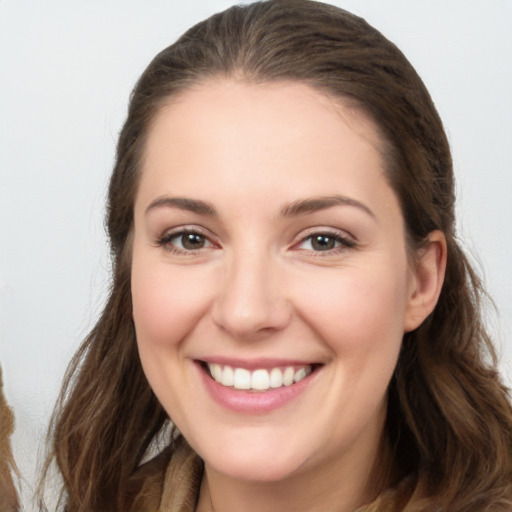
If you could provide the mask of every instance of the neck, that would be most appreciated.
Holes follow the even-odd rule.
[[[286,509],[296,512],[352,512],[361,506],[374,500],[381,491],[389,486],[392,478],[391,472],[392,460],[388,443],[382,439],[373,455],[362,462],[359,455],[355,459],[348,454],[341,460],[337,460],[321,469],[315,467],[310,471],[298,472],[285,480],[266,482],[241,481],[219,473],[206,464],[201,487],[197,512],[281,512]]]

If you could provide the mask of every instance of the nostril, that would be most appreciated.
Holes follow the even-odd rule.
[[[223,330],[228,332],[236,338],[239,339],[267,336],[278,330],[285,328],[290,322],[292,317],[291,308],[284,300],[274,299],[268,296],[259,298],[255,297],[238,297],[238,301],[236,297],[225,298],[218,301],[213,310],[213,319],[216,325]]]

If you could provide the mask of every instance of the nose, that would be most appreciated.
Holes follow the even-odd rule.
[[[233,258],[231,262],[227,263],[221,286],[213,307],[213,320],[219,327],[239,340],[248,340],[284,329],[290,322],[292,315],[291,303],[287,298],[283,284],[282,273],[275,262],[259,253],[247,251],[243,254]]]

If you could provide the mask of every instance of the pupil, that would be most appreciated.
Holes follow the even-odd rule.
[[[204,237],[198,234],[190,233],[182,236],[182,244],[185,249],[198,249],[204,247]]]
[[[313,238],[312,243],[312,247],[316,250],[323,251],[333,249],[335,243],[333,238],[329,236],[325,235],[318,235]]]

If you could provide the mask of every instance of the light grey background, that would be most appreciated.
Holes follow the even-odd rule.
[[[24,478],[25,509],[31,508],[29,497],[33,484],[37,457],[66,364],[100,311],[108,281],[109,258],[103,228],[103,203],[117,135],[125,115],[128,95],[136,79],[151,58],[192,24],[231,3],[219,0],[176,2],[159,0],[69,0],[0,0],[0,359],[3,365],[7,397],[16,414],[15,453]],[[436,0],[422,1],[390,0],[342,0],[333,3],[364,16],[402,49],[424,79],[442,116],[452,145],[458,184],[460,232],[464,245],[483,269],[485,282],[500,311],[499,317],[489,314],[491,326],[503,354],[502,367],[507,383],[512,384],[512,93],[512,0]]]

